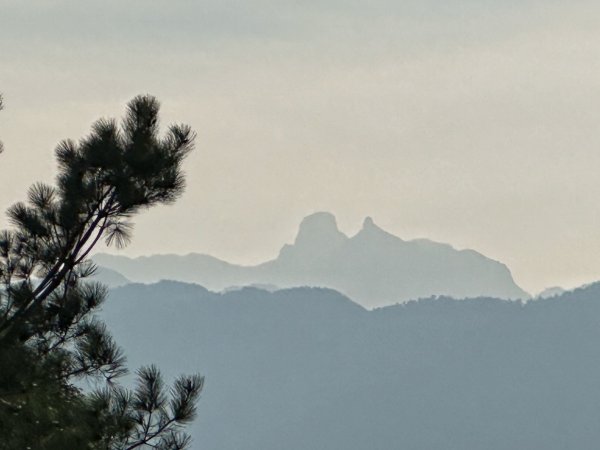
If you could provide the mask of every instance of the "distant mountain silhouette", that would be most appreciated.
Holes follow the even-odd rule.
[[[567,291],[561,287],[558,286],[547,288],[535,296],[536,299],[540,299],[549,298],[557,296],[564,294]]]
[[[110,288],[119,287],[130,283],[132,282],[118,272],[114,270],[104,267],[98,266],[97,270],[91,278],[92,281],[96,281],[101,283],[105,285]]]
[[[596,284],[549,299],[524,303],[485,298],[466,300],[433,298],[367,311],[331,289],[301,288],[270,292],[253,288],[218,294],[195,285],[163,281],[154,285],[132,284],[112,290],[102,314],[110,329],[125,348],[131,368],[154,362],[164,369],[169,379],[182,372],[203,372],[207,383],[199,405],[199,417],[189,426],[194,439],[192,450],[296,450],[317,449],[340,450],[466,450],[563,449],[597,450],[600,434],[600,285]]]
[[[328,213],[320,212],[307,217],[302,221],[294,244],[283,246],[277,259],[254,266],[241,266],[228,263],[207,255],[191,254],[185,256],[159,255],[131,259],[126,257],[100,254],[93,257],[100,265],[114,269],[134,281],[146,283],[166,279],[197,283],[213,290],[221,290],[232,286],[267,284],[283,287],[304,286],[320,286],[338,290],[366,307],[375,307],[432,295],[448,295],[456,298],[486,296],[509,299],[528,298],[528,294],[516,285],[507,267],[472,250],[457,250],[449,245],[422,239],[405,241],[381,229],[369,218],[365,219],[362,229],[354,237],[349,237],[338,230],[335,217]]]

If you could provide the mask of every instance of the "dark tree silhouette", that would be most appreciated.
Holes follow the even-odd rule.
[[[204,381],[199,375],[179,377],[170,389],[164,386],[159,371],[152,366],[139,369],[137,386],[131,391],[119,386],[115,380],[126,372],[124,356],[102,323],[92,316],[108,293],[104,286],[84,280],[97,270],[87,258],[93,247],[103,238],[108,245],[124,246],[130,238],[132,227],[130,220],[140,209],[173,202],[183,190],[184,179],[180,164],[193,147],[194,133],[187,125],[172,125],[164,137],[159,136],[158,122],[159,104],[152,96],[139,96],[131,101],[121,125],[114,120],[99,120],[93,125],[91,134],[78,143],[67,139],[55,149],[59,167],[56,186],[37,183],[30,188],[27,202],[14,204],[7,213],[14,228],[0,232],[0,424],[1,448],[64,449],[68,448],[129,449],[139,448],[184,449],[190,439],[181,428],[194,417],[196,403]],[[82,378],[93,383],[95,389],[92,394],[80,388]]]

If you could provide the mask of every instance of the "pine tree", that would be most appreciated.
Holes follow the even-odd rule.
[[[38,182],[30,188],[27,202],[16,203],[7,212],[13,227],[0,233],[0,448],[48,450],[55,449],[129,449],[139,448],[184,449],[190,441],[182,427],[194,417],[203,379],[197,375],[179,377],[171,388],[166,387],[157,368],[153,366],[138,369],[135,389],[124,389],[116,380],[126,372],[124,356],[104,325],[92,315],[107,297],[107,288],[88,279],[97,269],[88,258],[90,251],[103,238],[107,245],[125,246],[130,239],[132,228],[131,219],[140,209],[173,202],[185,188],[181,163],[193,146],[194,132],[186,125],[172,125],[164,137],[160,137],[158,123],[159,104],[152,96],[139,96],[131,101],[121,124],[114,120],[98,120],[89,135],[78,143],[68,140],[60,143],[56,150],[59,169],[55,187]],[[80,388],[82,379],[92,382],[95,388],[92,392]]]

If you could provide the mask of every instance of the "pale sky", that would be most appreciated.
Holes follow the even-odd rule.
[[[0,92],[4,93],[6,108],[0,115],[0,135],[6,150],[0,157],[3,186],[0,195],[2,208],[25,197],[26,188],[35,181],[53,181],[54,168],[53,149],[61,139],[82,137],[97,117],[120,116],[127,101],[140,92],[156,95],[163,104],[163,123],[188,122],[198,133],[197,148],[185,163],[189,186],[175,206],[157,208],[138,218],[133,242],[123,253],[130,255],[201,252],[237,263],[256,263],[275,257],[283,244],[292,241],[301,218],[321,209],[336,214],[341,231],[354,234],[365,216],[372,216],[379,226],[405,239],[423,237],[478,251],[509,266],[517,283],[532,293],[553,285],[571,287],[600,278],[600,3],[596,1],[390,0],[326,0],[307,2],[284,0],[228,0],[40,1],[0,0]]]

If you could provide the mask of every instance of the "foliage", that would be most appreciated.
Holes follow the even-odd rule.
[[[70,448],[127,449],[139,448],[183,449],[190,440],[181,428],[193,418],[204,379],[196,375],[180,377],[170,389],[166,389],[157,368],[150,366],[139,370],[137,386],[131,391],[117,385],[116,379],[126,373],[124,356],[104,325],[92,316],[106,298],[107,290],[100,284],[86,281],[97,269],[87,258],[93,247],[103,238],[107,245],[125,246],[130,239],[132,227],[131,218],[143,208],[173,202],[183,190],[184,179],[180,164],[193,147],[194,134],[188,126],[172,125],[164,138],[158,134],[159,103],[152,96],[138,96],[130,102],[122,125],[113,120],[100,120],[93,125],[91,134],[78,143],[67,139],[55,149],[59,167],[56,186],[37,183],[30,188],[27,202],[15,203],[7,213],[14,228],[0,232],[0,432],[3,448],[62,449]],[[89,382],[96,388],[91,394],[80,387]]]

